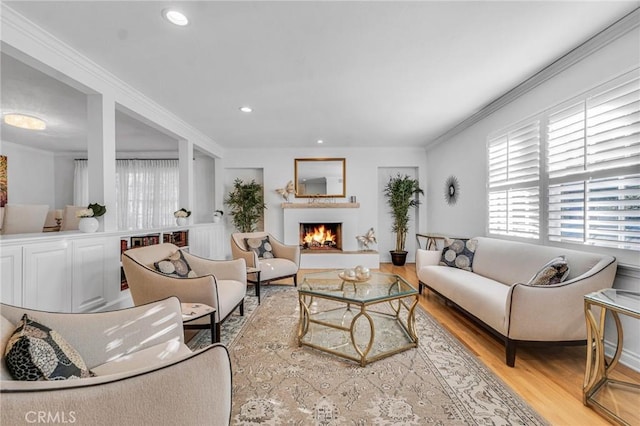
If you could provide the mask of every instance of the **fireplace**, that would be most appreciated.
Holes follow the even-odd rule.
[[[300,245],[303,250],[342,251],[342,223],[310,222],[312,223],[300,223]]]

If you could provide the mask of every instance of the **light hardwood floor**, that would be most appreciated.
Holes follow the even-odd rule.
[[[584,406],[582,402],[582,387],[586,358],[586,350],[584,346],[570,347],[544,347],[518,348],[515,369],[505,365],[504,346],[483,329],[453,308],[446,306],[438,296],[425,290],[420,297],[420,305],[437,320],[498,376],[548,421],[555,425],[606,425],[611,424],[590,408]],[[417,289],[418,283],[414,264],[397,267],[390,264],[381,264],[379,271],[400,274]],[[618,401],[639,415],[631,424],[640,424],[640,397],[637,393],[631,395],[627,401]],[[624,366],[619,366],[619,378],[640,382],[640,374]]]
[[[441,298],[425,289],[419,300],[421,306],[446,329],[461,342],[489,368],[551,424],[561,426],[595,426],[612,424],[590,408],[582,404],[582,387],[586,362],[586,346],[552,347],[518,347],[515,368],[508,367],[505,363],[504,345],[494,338],[491,334],[454,308],[445,305]],[[631,425],[640,425],[640,395],[636,393],[623,395],[616,392],[617,404],[628,410],[625,416],[632,415]],[[381,263],[379,271],[401,275],[417,289],[418,281],[415,271],[415,264],[410,264],[400,267],[387,263]],[[640,374],[620,364],[616,369],[615,379],[640,383]],[[305,273],[315,272],[319,270],[299,270],[299,282]]]

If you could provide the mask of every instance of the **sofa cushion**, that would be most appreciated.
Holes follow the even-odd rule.
[[[35,321],[24,314],[20,323],[6,345],[5,352],[7,368],[14,379],[19,380],[56,380],[73,379],[89,377],[93,375],[89,370],[79,353],[61,336],[55,331]]]
[[[109,375],[130,372],[141,369],[146,369],[150,366],[156,365],[193,353],[188,347],[177,339],[173,339],[133,353],[125,354],[121,354],[105,363],[91,369],[98,376]]]
[[[269,259],[274,258],[272,251],[272,247],[269,240],[268,236],[258,238],[245,238],[245,242],[248,249],[254,251],[260,259]]]
[[[166,275],[181,278],[190,278],[198,276],[194,272],[185,258],[181,250],[179,250],[166,258],[154,263],[154,266],[156,270]]]
[[[548,285],[557,284],[565,280],[569,274],[569,267],[567,262],[565,256],[558,256],[548,262],[529,280],[527,284],[532,285]]]
[[[440,264],[458,268],[463,270],[472,271],[473,260],[477,246],[477,239],[455,239],[445,238],[445,245],[443,249]]]

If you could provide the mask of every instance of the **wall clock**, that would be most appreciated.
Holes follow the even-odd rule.
[[[444,191],[445,199],[450,206],[456,203],[459,195],[459,184],[458,179],[454,176],[450,176],[446,181]]]

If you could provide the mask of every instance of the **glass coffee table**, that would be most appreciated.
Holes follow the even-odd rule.
[[[418,303],[418,291],[400,276],[394,274],[372,273],[370,278],[362,283],[341,278],[341,270],[323,272],[306,274],[298,289],[299,294],[300,314],[298,337],[298,346],[306,346],[358,362],[361,366],[408,349],[417,347],[418,339],[415,329],[415,309]]]

